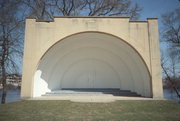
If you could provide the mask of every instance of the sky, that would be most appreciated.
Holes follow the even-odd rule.
[[[158,20],[159,32],[160,32],[163,27],[161,16],[163,14],[171,12],[178,8],[180,8],[180,0],[132,0],[132,2],[136,3],[143,8],[142,13],[141,11],[141,15],[139,19],[140,20],[147,20],[147,18],[158,18]],[[161,54],[163,51],[163,53],[167,51],[168,45],[166,43],[162,43],[162,41],[160,44],[161,50]],[[159,33],[159,39],[161,40],[161,36]]]
[[[140,20],[146,20],[146,18],[158,18],[159,26],[160,27],[162,27],[161,19],[161,15],[165,13],[170,12],[178,8],[180,8],[180,0],[132,0],[132,2],[136,2],[137,3],[142,7],[143,7],[143,11],[142,9]]]
[[[143,9],[141,13],[141,18],[140,16],[139,20],[143,20],[143,21],[147,19],[148,18],[158,18],[159,32],[160,32],[163,27],[161,16],[163,14],[171,12],[178,8],[180,8],[180,0],[132,0],[132,2],[135,2],[142,7],[143,7]],[[161,54],[166,54],[168,48],[168,44],[166,43],[161,42],[160,45],[161,50]],[[161,37],[159,33],[159,38],[161,41]]]

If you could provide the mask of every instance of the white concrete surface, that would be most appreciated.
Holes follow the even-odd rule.
[[[130,90],[137,93],[147,97],[151,97],[150,86],[150,76],[146,66],[143,62],[141,57],[127,44],[121,40],[109,35],[98,33],[81,33],[67,38],[58,43],[49,50],[41,60],[37,70],[35,74],[34,81],[34,97],[39,96],[53,90],[58,90],[64,88],[118,88],[122,90]]]

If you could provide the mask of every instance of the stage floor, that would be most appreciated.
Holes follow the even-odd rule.
[[[44,95],[58,95],[73,94],[111,94],[115,96],[129,96],[136,97],[140,97],[142,96],[134,92],[132,92],[128,90],[112,89],[63,89],[61,90],[56,90],[49,92],[48,92]]]

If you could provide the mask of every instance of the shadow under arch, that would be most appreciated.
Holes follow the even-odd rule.
[[[118,36],[117,36],[113,34],[99,31],[82,31],[84,32],[80,32],[74,33],[70,35],[66,36],[58,41],[56,42],[47,49],[43,54],[39,60],[36,66],[35,70],[37,70],[39,66],[41,63],[41,61],[48,52],[58,43],[66,39],[75,35],[79,35],[85,33],[96,33],[103,34],[117,38],[120,42],[121,41],[126,44],[136,52],[141,59],[146,68],[147,71],[150,78],[150,83],[149,81],[150,85],[150,92],[151,94],[150,94],[152,98],[152,78],[150,71],[150,67],[149,69],[145,61],[142,56],[135,48],[136,47],[134,47],[129,43],[123,39]],[[33,84],[35,80],[33,78]],[[35,76],[36,71],[34,74]],[[34,84],[33,87],[34,89]]]

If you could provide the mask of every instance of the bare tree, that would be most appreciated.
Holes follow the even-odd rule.
[[[23,3],[29,7],[30,16],[33,17],[37,18],[35,19],[46,20],[52,20],[53,18],[53,16],[128,16],[132,19],[136,19],[139,17],[140,11],[143,9],[137,4],[133,4],[132,5],[131,0],[24,0]]]
[[[162,57],[163,58],[161,62],[161,66],[166,78],[170,83],[172,88],[176,93],[179,98],[180,98],[180,95],[177,88],[178,86],[177,84],[176,86],[177,80],[180,76],[180,56],[180,9],[176,9],[175,11],[167,13],[162,15],[162,19],[163,27],[162,36],[163,40],[168,46],[166,53],[165,53],[167,58],[166,59],[166,60]]]
[[[177,83],[178,85],[176,78],[177,80],[180,76],[177,75],[176,77],[176,73],[177,69],[179,72],[179,70],[178,66],[175,65],[180,64],[180,62],[177,61],[174,55],[171,55],[168,57],[163,54],[162,53],[161,60],[161,66],[165,76],[165,80],[169,81],[168,82],[168,85],[166,85],[170,87],[170,89],[173,89],[179,98],[180,100],[180,95],[178,91],[179,84],[178,86]]]
[[[53,18],[53,13],[55,10],[54,11],[53,1],[55,0],[24,0],[21,2],[25,5],[26,9],[25,16],[28,17],[36,18],[38,20],[52,20]]]
[[[164,28],[163,29],[163,40],[168,43],[170,48],[169,48],[172,55],[175,55],[177,59],[180,59],[180,9],[176,9],[175,11],[168,13],[162,15],[162,20]]]
[[[1,103],[5,103],[6,101],[6,96],[7,86],[6,82],[7,74],[14,73],[18,71],[18,67],[17,63],[21,62],[20,61],[19,55],[22,55],[22,34],[19,28],[20,27],[23,20],[19,20],[19,18],[20,14],[18,14],[19,4],[20,4],[20,0],[1,0],[0,3],[0,77],[2,81],[3,88],[2,93],[2,98]]]

